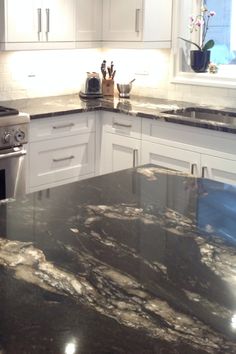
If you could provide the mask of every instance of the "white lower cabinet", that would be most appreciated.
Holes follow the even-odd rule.
[[[141,146],[140,140],[124,136],[108,133],[106,133],[102,142],[101,157],[100,174],[104,174],[121,170],[137,166],[140,164],[140,144]]]
[[[236,151],[236,143],[234,138],[230,133],[213,132],[209,133],[206,129],[202,129],[182,126],[177,124],[164,123],[153,120],[143,119],[142,130],[142,137],[141,164],[152,163],[167,168],[189,173],[197,177],[207,178],[225,183],[236,184],[236,156],[234,152]]]
[[[231,184],[236,184],[236,143],[233,134],[217,132],[213,132],[203,129],[175,124],[113,112],[88,112],[48,118],[36,119],[30,123],[30,140],[28,146],[28,191],[31,192],[78,180],[96,175],[109,173],[149,163],[190,174],[196,177],[203,177]]]
[[[94,176],[95,172],[95,143],[96,139],[95,134],[95,113],[81,113],[49,118],[37,119],[31,122],[30,131],[30,140],[28,148],[28,167],[29,171],[28,186],[27,191],[31,192],[44,189],[63,184]]]
[[[207,155],[201,155],[201,176],[207,178],[214,180],[220,181],[224,183],[232,184],[236,184],[236,159],[234,160]]]
[[[129,115],[117,113],[110,113],[104,112],[102,118],[101,141],[100,171],[100,174],[108,173],[128,168],[134,167],[139,165],[141,161],[141,118]]]
[[[163,145],[145,141],[142,141],[142,158],[141,163],[143,164],[150,163],[158,165],[165,168],[172,169],[192,174],[196,176],[199,174],[200,158],[200,154],[195,152],[181,149],[170,146]]]
[[[30,147],[30,184],[32,188],[47,186],[61,182],[71,179],[78,180],[78,177],[90,175],[94,173],[94,148],[95,150],[94,141],[94,133],[77,136],[73,136],[69,138],[55,139],[43,144],[39,142],[32,143]]]

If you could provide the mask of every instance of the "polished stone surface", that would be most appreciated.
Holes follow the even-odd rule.
[[[1,202],[0,207],[0,354],[169,354],[236,354],[236,187],[204,179],[196,179],[182,174],[160,169],[153,165],[147,165],[70,184],[31,194],[17,201]]]
[[[208,129],[226,132],[236,134],[236,118],[234,117],[229,118],[227,115],[219,117],[215,120],[211,120],[202,118],[187,117],[183,115],[172,115],[164,113],[165,111],[174,110],[174,111],[183,109],[187,107],[194,107],[197,105],[188,102],[176,101],[164,99],[133,96],[129,99],[119,99],[118,97],[110,98],[94,99],[82,100],[79,96],[79,94],[74,94],[72,95],[58,96],[39,98],[15,100],[1,102],[6,106],[16,108],[20,111],[29,113],[32,119],[57,116],[67,114],[101,110],[113,112],[118,112],[151,119],[156,119],[171,123],[175,123]],[[220,110],[230,114],[235,113],[236,109],[222,107],[200,106],[200,107]]]

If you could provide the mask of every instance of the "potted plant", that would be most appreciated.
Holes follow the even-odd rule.
[[[210,61],[210,49],[215,45],[214,40],[211,39],[205,42],[209,24],[209,19],[216,15],[215,11],[209,11],[204,1],[199,14],[195,16],[190,16],[190,23],[189,25],[190,33],[196,32],[196,31],[200,32],[200,42],[199,44],[190,40],[180,37],[179,38],[190,44],[194,45],[198,50],[190,50],[190,65],[192,69],[196,72],[206,72],[208,68]]]

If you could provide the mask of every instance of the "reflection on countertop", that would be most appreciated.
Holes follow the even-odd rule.
[[[70,184],[31,194],[22,199],[8,203],[0,204],[0,350],[6,354],[45,353],[65,353],[73,350],[73,354],[128,354],[236,354],[236,249],[233,223],[236,219],[236,191],[235,187],[212,181],[190,177],[182,173],[161,169],[154,165],[147,165]]]

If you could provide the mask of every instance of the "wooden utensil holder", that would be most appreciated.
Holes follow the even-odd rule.
[[[102,90],[103,96],[114,96],[114,80],[110,79],[103,79],[102,82]]]

